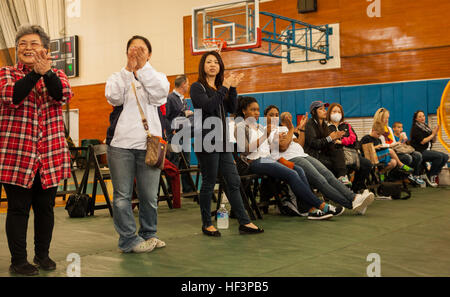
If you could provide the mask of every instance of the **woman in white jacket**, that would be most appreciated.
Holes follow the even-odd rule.
[[[157,225],[157,198],[160,175],[160,169],[145,165],[146,143],[146,134],[138,108],[136,97],[133,92],[132,86],[134,82],[138,98],[148,122],[149,131],[152,135],[161,136],[162,130],[158,112],[158,107],[165,104],[170,85],[165,75],[156,71],[149,63],[152,51],[150,42],[143,36],[134,36],[127,42],[127,65],[122,70],[111,75],[106,82],[105,95],[108,101],[114,108],[110,116],[110,126],[107,132],[108,160],[114,192],[113,207],[113,217],[115,229],[119,234],[119,249],[124,252],[150,252],[156,247],[162,247],[166,244],[156,237]],[[131,205],[133,186],[135,178],[140,201],[139,210],[140,229],[136,235],[136,225]]]

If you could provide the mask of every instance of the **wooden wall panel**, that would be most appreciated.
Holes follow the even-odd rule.
[[[261,3],[261,10],[301,20],[316,25],[335,23],[340,23],[341,61],[341,69],[281,74],[281,59],[279,59],[239,52],[223,52],[222,56],[227,69],[233,71],[243,71],[246,75],[246,79],[239,88],[240,93],[273,91],[348,85],[450,77],[450,63],[446,58],[450,52],[450,36],[443,33],[450,17],[450,1],[431,0],[425,1],[381,0],[381,18],[369,18],[366,11],[371,2],[348,0],[318,0],[318,12],[303,14],[297,14],[297,1],[284,0]],[[185,61],[185,71],[191,79],[196,79],[200,57],[190,55],[191,17],[187,15],[184,19]],[[260,23],[263,25],[267,22],[262,18]]]

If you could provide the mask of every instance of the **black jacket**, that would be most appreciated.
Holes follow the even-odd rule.
[[[235,113],[237,109],[238,105],[237,92],[236,88],[230,87],[228,90],[225,86],[220,87],[217,91],[203,85],[197,81],[191,85],[190,91],[190,95],[194,108],[202,110],[202,125],[205,120],[210,117],[215,117],[220,118],[222,122],[223,136],[228,140],[228,136],[226,133],[226,119],[227,113]],[[213,131],[215,127],[208,129],[204,129],[201,127],[194,127],[194,131],[200,128],[202,129],[202,142],[203,144],[203,139],[209,132]],[[216,143],[222,145],[225,150],[226,142],[222,141],[225,139],[218,136],[215,139]],[[196,119],[194,119],[194,124],[196,124]],[[228,131],[228,133],[233,132],[235,131]]]
[[[319,156],[323,154],[326,155],[330,151],[335,149],[334,143],[330,141],[332,139],[328,137],[321,137],[318,123],[312,118],[307,121],[305,128],[305,144],[304,149],[306,153],[315,158],[319,159]]]
[[[430,142],[431,142],[431,145],[430,150],[432,146],[432,141],[429,142],[424,144],[421,144],[422,140],[427,137],[428,137],[433,133],[425,131],[420,128],[415,124],[414,124],[411,130],[410,138],[410,142],[411,146],[413,146],[416,151],[421,152],[425,151],[428,147]]]

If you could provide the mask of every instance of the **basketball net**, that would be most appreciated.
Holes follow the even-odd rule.
[[[222,49],[226,48],[226,41],[220,38],[206,38],[202,41],[205,48],[206,49],[213,50],[219,53],[220,54],[222,50]]]

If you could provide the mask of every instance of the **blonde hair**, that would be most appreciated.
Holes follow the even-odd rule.
[[[376,131],[380,134],[382,135],[385,133],[386,129],[386,125],[383,120],[386,115],[390,113],[389,112],[388,110],[384,108],[380,108],[375,113],[373,122],[372,129]]]

